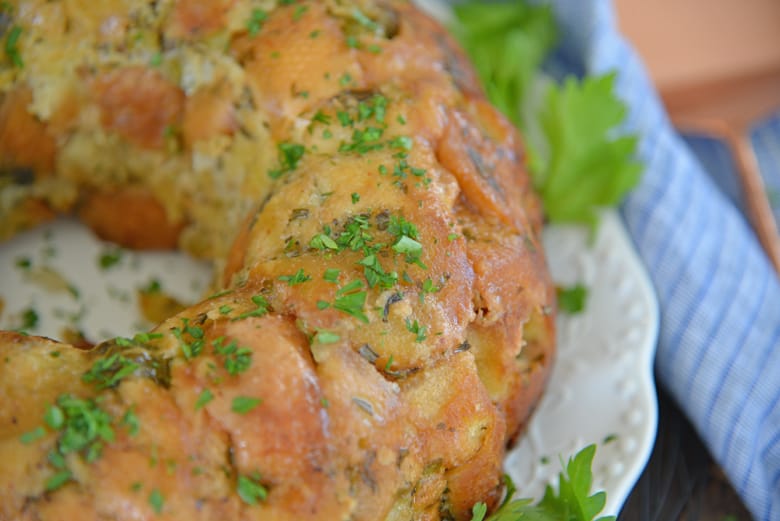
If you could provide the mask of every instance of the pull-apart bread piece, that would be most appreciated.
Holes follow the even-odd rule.
[[[75,213],[100,236],[133,248],[178,248],[215,262],[215,294],[132,339],[116,338],[84,350],[39,337],[0,331],[0,520],[144,519],[235,520],[466,520],[475,501],[494,505],[501,494],[501,467],[506,448],[522,428],[543,389],[554,353],[554,297],[540,241],[541,209],[524,167],[522,144],[516,130],[487,103],[463,54],[442,28],[406,1],[126,0],[31,0],[3,3],[0,26],[8,50],[0,60],[0,236],[5,238],[60,213]]]

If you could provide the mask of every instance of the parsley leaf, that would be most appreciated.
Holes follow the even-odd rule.
[[[39,316],[35,309],[31,308],[26,308],[22,313],[22,324],[19,330],[23,331],[32,330],[36,328],[38,324],[39,320]]]
[[[323,330],[319,330],[315,335],[311,341],[316,342],[322,344],[331,344],[340,341],[340,335],[335,333]]]
[[[262,399],[243,396],[237,396],[232,401],[231,410],[239,414],[245,414],[249,412],[258,406],[262,403]]]
[[[18,47],[18,41],[23,31],[22,27],[18,26],[14,26],[9,32],[6,38],[5,47],[5,52],[8,58],[16,67],[21,68],[25,66]]]
[[[571,287],[565,288],[560,287],[556,288],[558,300],[559,309],[569,314],[576,314],[581,312],[584,310],[588,292],[587,288],[581,284],[576,285]]]
[[[195,410],[199,410],[213,400],[214,396],[212,392],[208,389],[204,389],[199,395],[196,401],[195,406]]]
[[[100,255],[98,261],[99,265],[101,269],[106,270],[112,268],[120,262],[122,258],[123,250],[117,247],[116,247],[103,251]]]
[[[99,390],[115,387],[126,377],[132,375],[136,370],[140,368],[139,364],[125,357],[118,353],[115,353],[107,357],[99,359],[95,362],[89,370],[82,375],[82,381],[89,383],[93,383]]]
[[[329,268],[324,272],[323,279],[328,282],[337,283],[340,272],[340,270],[335,268]]]
[[[522,126],[521,115],[522,102],[530,88],[541,62],[556,41],[556,29],[551,6],[534,6],[526,2],[487,2],[480,0],[471,0],[454,6],[454,12],[458,23],[451,29],[469,54],[491,102],[517,126]]]
[[[363,311],[365,304],[367,295],[367,291],[358,291],[340,295],[333,301],[333,307],[360,320],[365,323],[369,323],[369,320]]]
[[[416,335],[415,341],[419,343],[424,341],[427,337],[426,332],[428,327],[421,325],[417,320],[411,321],[408,317],[405,322],[407,330],[412,333]]]
[[[211,342],[215,353],[225,357],[224,366],[228,373],[234,376],[246,371],[251,366],[252,362],[253,351],[249,348],[245,347],[239,347],[237,341],[233,340],[225,346],[225,337],[220,337]]]
[[[20,441],[24,444],[30,444],[42,438],[46,435],[46,430],[42,427],[39,426],[33,430],[25,433],[20,436]]]
[[[533,182],[542,197],[544,209],[550,221],[582,223],[594,227],[597,223],[597,209],[618,204],[625,194],[638,183],[642,168],[634,159],[637,137],[615,134],[626,116],[626,108],[613,92],[615,74],[579,79],[570,76],[560,85],[551,83],[535,115],[532,107],[536,102],[530,88],[538,78],[541,63],[555,42],[556,28],[550,6],[534,5],[527,1],[499,2],[470,0],[454,8],[457,20],[453,30],[475,64],[489,99],[518,127],[526,131]]]
[[[546,213],[552,222],[577,222],[595,225],[597,221],[596,208],[618,204],[625,194],[639,182],[642,167],[633,159],[637,143],[636,136],[614,136],[614,131],[626,117],[626,107],[613,94],[615,73],[597,77],[591,77],[580,80],[569,78],[559,87],[550,88],[539,117],[549,153],[546,157],[535,155],[534,182],[541,194]]]
[[[606,494],[602,491],[589,496],[592,483],[592,464],[596,449],[595,445],[588,445],[569,460],[563,472],[559,474],[559,489],[557,493],[552,486],[548,485],[543,498],[538,504],[534,505],[531,499],[510,500],[515,488],[507,476],[507,497],[497,511],[486,518],[487,509],[483,502],[475,504],[472,510],[472,521],[594,521],[614,521],[615,516],[606,516],[596,519],[596,515],[603,509],[606,501]]]
[[[287,142],[277,144],[280,167],[269,171],[268,174],[272,179],[278,179],[284,174],[292,171],[296,169],[300,160],[302,159],[305,153],[305,148],[303,145]]]
[[[164,497],[160,491],[155,488],[151,492],[148,498],[148,502],[156,514],[160,514],[162,512],[164,505]]]
[[[264,23],[268,17],[267,13],[261,9],[253,9],[251,13],[251,17],[247,23],[247,30],[250,36],[251,37],[255,37],[260,31]]]
[[[237,490],[240,497],[246,504],[251,505],[257,504],[258,500],[264,501],[267,497],[267,490],[260,482],[260,477],[259,473],[255,473],[250,476],[239,476],[237,482]]]
[[[303,268],[300,268],[295,274],[291,275],[283,275],[278,277],[278,280],[287,282],[289,286],[303,283],[311,280],[311,276],[306,275]]]

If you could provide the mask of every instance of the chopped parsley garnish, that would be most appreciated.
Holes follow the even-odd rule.
[[[356,37],[352,36],[347,36],[346,40],[346,44],[348,48],[358,49],[362,46],[361,45],[359,41]]]
[[[30,444],[42,438],[46,435],[46,431],[43,427],[39,426],[33,430],[25,433],[20,436],[20,441],[24,444]]]
[[[358,280],[354,280],[337,291],[337,295],[341,295],[353,292],[353,291],[358,290],[362,288],[362,282]]]
[[[254,37],[258,35],[263,25],[266,20],[267,20],[268,16],[264,10],[256,8],[252,10],[251,16],[248,22],[246,27],[250,37]]]
[[[204,389],[199,395],[196,401],[195,406],[195,410],[199,410],[213,400],[214,396],[212,392],[208,389]]]
[[[303,268],[300,268],[295,274],[291,275],[287,275],[279,276],[278,280],[287,282],[289,286],[303,283],[311,280],[311,276],[305,274]]]
[[[28,257],[21,257],[15,260],[15,266],[20,269],[25,270],[29,270],[32,266],[32,262],[30,258]]]
[[[101,269],[106,270],[111,268],[117,265],[121,260],[123,251],[119,248],[114,248],[109,250],[102,252],[99,257],[98,262]]]
[[[183,328],[176,327],[172,328],[172,333],[178,340],[183,353],[186,359],[191,359],[197,356],[201,353],[204,343],[204,333],[203,329],[197,326],[189,326],[189,318],[182,318]],[[186,335],[192,338],[192,342],[188,342],[185,338]]]
[[[268,491],[260,482],[261,477],[259,473],[256,472],[248,476],[243,476],[239,475],[237,482],[237,490],[240,497],[247,505],[254,505],[258,503],[258,501],[264,501],[267,497]]]
[[[582,312],[585,308],[588,292],[587,288],[583,284],[578,284],[568,288],[556,287],[559,308],[566,313],[571,314],[576,314]]]
[[[406,136],[397,136],[390,141],[390,146],[393,148],[400,149],[406,151],[410,151],[413,147],[413,138]]]
[[[293,20],[296,21],[300,20],[304,14],[308,11],[309,7],[304,5],[303,5],[296,7],[296,8],[293,14]]]
[[[207,297],[206,300],[210,300],[225,296],[233,292],[234,291],[229,289],[227,290],[220,291]]]
[[[144,293],[149,294],[153,294],[161,292],[162,288],[161,284],[159,280],[155,278],[150,280],[147,286],[144,287],[140,290]]]
[[[58,489],[61,487],[71,479],[72,473],[68,470],[63,470],[58,472],[53,475],[46,481],[45,486],[45,491],[50,492]]]
[[[337,334],[329,331],[319,330],[313,338],[314,342],[322,344],[330,344],[338,342],[340,340],[340,336]]]
[[[424,341],[427,337],[426,333],[427,327],[419,324],[417,320],[411,321],[408,317],[405,322],[406,322],[406,327],[408,331],[416,335],[415,341],[419,343]]]
[[[340,274],[340,270],[335,268],[329,268],[324,272],[323,279],[328,282],[334,283],[338,283],[338,278]]]
[[[343,127],[352,126],[354,122],[348,112],[344,111],[337,111],[337,118]]]
[[[24,30],[19,26],[14,26],[9,32],[6,38],[5,47],[5,52],[8,58],[13,64],[15,66],[23,69],[24,65],[18,46],[18,40]]]
[[[156,514],[161,514],[164,507],[165,498],[157,488],[153,489],[148,497],[148,501],[150,505]]]
[[[339,78],[339,83],[341,87],[345,87],[349,85],[352,81],[352,77],[349,73],[345,73]]]
[[[48,456],[49,462],[58,472],[47,480],[46,491],[57,490],[71,478],[71,472],[66,467],[65,457],[72,453],[79,453],[87,463],[92,463],[100,457],[103,445],[114,441],[115,436],[110,415],[101,409],[93,399],[78,399],[64,393],[57,400],[56,405],[50,405],[44,414],[44,421],[51,430],[58,433],[57,443]],[[21,443],[29,444],[43,437],[46,431],[43,427],[39,427],[25,434],[20,439]]]
[[[288,142],[284,142],[277,145],[280,167],[269,171],[268,174],[272,179],[278,179],[283,175],[296,169],[305,152],[305,147],[302,145]]]
[[[212,342],[215,353],[224,356],[225,360],[224,365],[225,369],[232,375],[237,375],[245,371],[251,366],[253,353],[252,350],[246,347],[239,347],[237,341],[234,340],[224,346],[224,337],[219,337]]]
[[[115,337],[113,341],[117,346],[124,347],[131,347],[137,345],[144,345],[154,340],[163,338],[163,333],[155,333],[139,332],[141,333],[136,333],[132,339],[121,337]]]
[[[369,242],[373,241],[373,237],[367,231],[369,228],[369,217],[366,215],[358,215],[350,218],[347,222],[342,232],[337,236],[335,241],[338,247],[343,248],[348,248],[354,251],[358,251],[367,248]]]
[[[251,297],[252,302],[256,305],[256,308],[252,309],[237,316],[231,319],[233,321],[242,320],[249,317],[262,317],[268,313],[269,304],[267,300],[263,296],[258,294]]]
[[[437,286],[433,283],[432,279],[428,278],[423,282],[421,291],[419,295],[419,299],[421,303],[424,301],[424,297],[428,294],[435,293],[441,290],[441,286]]]
[[[417,241],[418,237],[417,227],[402,217],[392,216],[388,228],[388,232],[397,237],[397,239],[391,248],[398,253],[404,254],[406,262],[416,264],[425,270],[427,267],[421,262],[422,250],[422,245]]]
[[[380,25],[376,22],[372,20],[363,13],[359,8],[355,7],[352,12],[352,16],[354,20],[358,22],[361,26],[376,34],[381,33],[382,29]]]
[[[343,153],[354,152],[361,155],[374,150],[378,150],[383,148],[385,144],[380,141],[384,132],[384,128],[369,126],[362,130],[360,129],[354,129],[350,143],[342,143],[338,150]]]
[[[401,216],[391,216],[387,229],[389,233],[398,237],[402,236],[406,236],[413,239],[418,239],[418,231],[416,225],[408,221]]]
[[[39,320],[38,314],[35,309],[31,308],[26,308],[22,313],[22,324],[20,328],[22,331],[35,329],[37,327]]]
[[[333,303],[333,308],[337,309],[358,319],[365,323],[370,322],[363,312],[367,295],[366,291],[359,291],[363,286],[362,281],[356,280],[351,283],[343,287],[337,291],[337,297]]]
[[[258,398],[248,397],[244,396],[235,397],[232,401],[231,410],[239,414],[245,414],[249,412],[254,409],[262,403],[262,399]]]
[[[419,258],[422,252],[422,245],[415,240],[407,236],[401,236],[392,247],[395,252],[406,254],[407,258]]]
[[[107,357],[99,359],[95,362],[89,370],[82,375],[82,381],[94,384],[98,390],[116,387],[124,378],[133,374],[140,366],[135,362],[126,358],[117,352]]]
[[[357,204],[360,200],[360,194],[356,192],[354,192],[351,194],[351,198],[352,204]]]
[[[132,406],[126,411],[121,420],[121,424],[127,428],[128,432],[131,436],[136,436],[140,430],[140,421],[135,413],[134,406]]]
[[[373,288],[378,285],[384,289],[390,289],[398,282],[398,274],[394,272],[387,273],[382,267],[376,254],[369,254],[357,263],[364,267],[364,275],[368,283],[369,287]]]
[[[324,234],[319,234],[313,237],[309,243],[309,246],[315,249],[320,250],[330,249],[331,250],[338,250],[339,248],[335,241],[330,237],[323,233]]]
[[[361,122],[369,120],[373,116],[376,122],[382,124],[385,122],[386,107],[388,102],[387,98],[379,94],[375,94],[369,101],[361,101],[358,105],[358,121]]]
[[[321,111],[319,111],[312,117],[312,121],[321,123],[325,125],[329,125],[331,122],[331,117],[325,114]]]

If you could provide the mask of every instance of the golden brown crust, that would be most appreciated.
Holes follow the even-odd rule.
[[[554,295],[540,242],[541,210],[524,168],[522,142],[516,130],[485,100],[461,51],[438,24],[408,3],[361,0],[268,4],[262,12],[239,0],[177,1],[155,7],[119,0],[102,3],[68,29],[58,25],[74,6],[30,0],[15,3],[22,24],[34,10],[55,44],[72,51],[66,70],[51,76],[53,48],[21,40],[27,67],[0,77],[0,130],[21,124],[23,136],[0,147],[0,166],[33,169],[30,186],[0,185],[0,212],[20,218],[29,206],[30,224],[55,211],[75,211],[101,236],[135,248],[179,247],[217,262],[216,284],[224,291],[169,318],[150,333],[81,350],[45,339],[0,332],[0,395],[14,400],[0,411],[0,519],[287,519],[418,520],[468,519],[475,501],[495,505],[501,495],[501,466],[506,447],[522,429],[544,387],[554,355]],[[65,411],[68,395],[111,423],[112,436],[101,441],[98,455],[73,446],[65,431],[78,425],[52,419],[52,404]],[[37,140],[54,148],[42,164],[28,153]],[[55,77],[61,81],[47,91],[40,80]],[[74,193],[55,197],[54,182]],[[247,497],[247,490],[265,490],[267,497]],[[8,236],[28,223],[20,222],[0,234]],[[39,439],[19,439],[41,427]],[[26,95],[24,108],[7,100]]]
[[[176,247],[180,233],[185,223],[172,223],[158,200],[142,188],[124,187],[111,192],[94,192],[83,194],[82,201],[77,208],[78,217],[95,232],[99,238],[138,250],[149,250],[172,249]]]

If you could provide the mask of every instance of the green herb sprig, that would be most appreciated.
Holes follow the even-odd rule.
[[[540,76],[542,62],[557,40],[557,30],[551,8],[547,5],[534,5],[526,1],[497,2],[473,0],[454,6],[457,23],[452,28],[474,63],[489,98],[516,126],[526,131],[533,181],[543,200],[545,213],[551,222],[583,223],[593,228],[597,225],[598,209],[618,204],[640,179],[641,168],[634,158],[637,142],[636,136],[622,135],[617,131],[626,117],[626,108],[614,93],[615,74],[582,78],[567,77],[561,85],[550,82],[540,105],[528,109],[534,100],[531,88]]]
[[[603,491],[590,495],[592,483],[592,464],[596,449],[596,445],[588,445],[570,459],[559,476],[558,491],[548,484],[542,500],[535,504],[531,499],[511,499],[516,489],[510,479],[506,476],[507,486],[506,498],[497,511],[486,518],[487,510],[485,503],[474,504],[471,521],[594,521],[615,521],[615,516],[596,517],[602,510],[606,502],[606,495]]]

